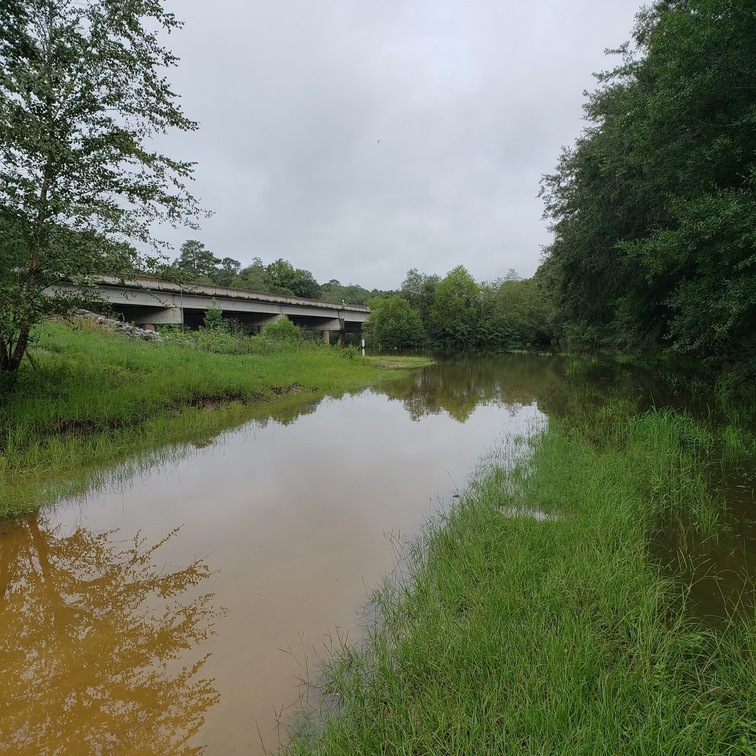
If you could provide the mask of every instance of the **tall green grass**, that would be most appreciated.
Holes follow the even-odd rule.
[[[552,425],[535,444],[531,458],[515,463],[500,455],[484,461],[458,505],[429,524],[423,536],[408,549],[398,577],[386,581],[373,597],[374,617],[361,644],[341,647],[323,671],[321,709],[304,711],[294,726],[288,753],[347,754],[756,754],[756,617],[743,623],[729,622],[720,633],[696,623],[686,612],[686,586],[663,573],[650,554],[652,535],[665,519],[682,515],[714,533],[719,504],[707,495],[701,462],[716,445],[707,429],[683,414],[654,411],[616,423],[609,443],[596,443],[595,427]]]
[[[102,467],[137,454],[136,464],[167,445],[207,438],[260,413],[260,407],[275,406],[284,418],[288,407],[315,401],[325,392],[334,393],[357,389],[376,379],[377,371],[359,358],[354,350],[325,349],[305,344],[273,344],[267,339],[260,353],[220,354],[205,350],[199,342],[158,343],[138,341],[98,329],[86,320],[77,325],[50,321],[39,327],[32,352],[33,364],[29,362],[19,374],[13,391],[0,391],[0,518],[33,509],[65,493],[83,490],[90,483],[108,476]]]

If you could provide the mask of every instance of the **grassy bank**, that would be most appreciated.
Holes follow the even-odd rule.
[[[288,751],[293,754],[491,754],[495,753],[570,754],[756,754],[756,617],[732,620],[717,632],[691,619],[686,610],[686,586],[665,574],[650,554],[655,532],[669,517],[703,537],[716,538],[721,505],[709,492],[705,461],[732,446],[683,414],[654,412],[635,417],[621,410],[605,410],[581,427],[554,424],[537,442],[528,462],[518,462],[506,448],[486,461],[456,507],[431,524],[400,565],[402,576],[387,582],[374,596],[375,621],[360,648],[343,648],[325,669],[322,681],[325,711],[304,713]]]
[[[0,517],[27,512],[61,495],[76,492],[107,477],[105,467],[134,455],[135,466],[181,442],[203,443],[222,430],[256,416],[272,415],[283,421],[305,410],[325,394],[354,390],[387,375],[359,358],[356,352],[302,345],[296,348],[268,346],[267,353],[219,354],[208,351],[202,345],[173,340],[163,344],[135,340],[99,329],[87,320],[74,323],[50,322],[40,325],[32,353],[33,363],[24,365],[13,391],[0,391]]]

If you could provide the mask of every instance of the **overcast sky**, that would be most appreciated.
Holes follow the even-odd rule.
[[[168,45],[182,60],[168,75],[187,116],[201,123],[198,132],[173,134],[160,144],[168,155],[198,162],[191,190],[215,216],[201,222],[202,228],[162,234],[178,247],[186,238],[197,238],[219,257],[232,257],[245,265],[258,255],[266,264],[280,257],[310,271],[321,284],[331,279],[377,289],[398,289],[409,268],[441,276],[462,263],[478,281],[497,279],[513,267],[523,278],[533,275],[549,237],[538,196],[540,175],[553,171],[562,145],[571,145],[582,129],[583,90],[596,88],[592,73],[612,66],[616,60],[603,54],[630,38],[637,0],[213,0],[169,0],[167,5],[186,25],[168,38]]]

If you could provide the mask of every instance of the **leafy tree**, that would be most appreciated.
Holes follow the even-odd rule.
[[[221,262],[204,244],[196,240],[188,240],[180,247],[180,255],[175,262],[176,267],[192,281],[198,282],[204,279],[212,280],[213,275],[217,272],[217,267]]]
[[[262,337],[274,342],[291,345],[298,345],[302,343],[304,339],[301,329],[294,323],[285,316],[279,320],[266,326]]]
[[[180,247],[180,255],[173,263],[175,269],[179,270],[183,278],[196,282],[212,283],[221,286],[230,286],[238,282],[240,273],[241,263],[229,257],[221,259],[217,257],[200,242],[196,240],[188,240]]]
[[[441,279],[436,275],[427,275],[419,273],[416,268],[412,268],[407,272],[406,277],[401,286],[401,294],[419,314],[424,323],[428,320],[438,285]]]
[[[666,281],[664,305],[670,310],[664,341],[680,352],[721,363],[740,362],[751,358],[756,341],[753,325],[756,320],[756,120],[756,6],[744,0],[693,0],[670,9],[659,3],[647,27],[644,43],[649,52],[644,67],[654,76],[654,94],[638,127],[648,146],[647,171],[663,180],[667,190],[666,210],[670,221],[649,228],[644,237],[625,246],[625,251],[645,269],[645,285]]]
[[[203,327],[206,329],[217,332],[224,330],[225,326],[223,316],[222,309],[217,306],[216,299],[213,297],[211,301],[211,305],[205,312],[203,320]]]
[[[620,49],[621,65],[599,77],[600,87],[590,97],[585,109],[591,124],[572,149],[564,153],[555,174],[544,178],[543,194],[555,237],[545,262],[543,279],[550,286],[570,330],[586,341],[648,347],[664,346],[717,363],[740,362],[754,351],[756,233],[754,229],[756,162],[756,7],[748,0],[660,0],[638,14],[633,43]]]
[[[328,283],[320,286],[320,298],[327,301],[339,302],[343,301],[350,304],[365,305],[371,296],[371,292],[356,284],[341,285],[339,281],[335,279],[331,279]]]
[[[372,339],[374,346],[380,350],[393,349],[417,348],[423,345],[425,338],[425,334],[422,322],[418,313],[412,309],[406,299],[395,295],[380,302],[369,318],[370,326],[368,330],[372,333]]]
[[[523,279],[510,276],[496,283],[496,310],[510,325],[513,332],[515,345],[536,345],[549,343],[552,337],[551,322],[551,309],[547,298],[535,278]]]
[[[454,349],[475,348],[475,332],[481,313],[481,299],[479,286],[463,266],[457,266],[438,284],[429,315],[429,335],[440,347]]]
[[[183,115],[160,69],[175,65],[176,58],[158,43],[160,33],[178,28],[179,22],[155,0],[4,0],[0,8],[0,305],[0,372],[17,370],[25,354],[32,328],[47,312],[59,310],[68,304],[59,297],[49,300],[42,291],[64,277],[81,278],[100,271],[125,273],[149,266],[157,257],[138,259],[133,249],[122,244],[126,239],[149,243],[151,223],[158,221],[178,222],[194,215],[198,208],[183,183],[191,174],[192,164],[171,159],[149,149],[150,135],[170,129],[193,130],[197,125]]]
[[[241,269],[236,280],[236,284],[242,288],[248,289],[253,291],[270,292],[270,278],[265,266],[260,257],[255,257],[252,264]]]
[[[229,257],[223,257],[216,266],[216,269],[211,275],[213,282],[221,286],[232,286],[236,284],[241,267],[240,262]],[[220,268],[217,267],[220,264]]]
[[[473,335],[474,344],[480,349],[489,350],[497,350],[506,349],[518,346],[519,333],[511,313],[505,311],[501,306],[500,292],[497,284],[487,284],[480,284],[480,297],[481,315]]]
[[[278,259],[266,267],[271,292],[286,295],[310,298],[318,298],[320,291],[320,287],[310,271],[296,268],[289,262],[282,259]]]

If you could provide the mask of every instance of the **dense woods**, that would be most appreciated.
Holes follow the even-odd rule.
[[[508,349],[549,345],[552,339],[552,316],[549,304],[536,278],[521,280],[513,270],[506,277],[490,282],[477,283],[463,266],[457,266],[442,279],[435,275],[421,274],[415,268],[409,271],[398,293],[369,301],[373,311],[366,329],[374,346],[380,349],[425,348],[444,350],[504,351]]]
[[[539,273],[556,308],[560,326],[573,346],[608,347],[629,351],[670,350],[742,378],[754,373],[756,331],[756,7],[751,0],[660,0],[638,14],[632,40],[618,51],[619,65],[598,76],[599,85],[584,105],[588,126],[572,148],[564,150],[554,174],[543,178],[542,191],[554,236]]]

